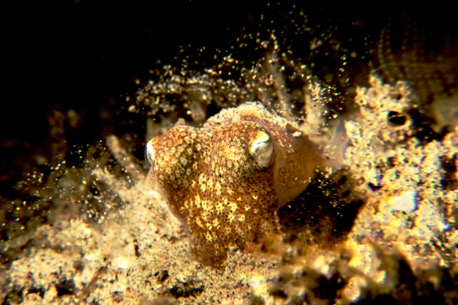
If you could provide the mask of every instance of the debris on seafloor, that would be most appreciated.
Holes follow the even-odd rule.
[[[250,100],[258,100],[263,106],[250,104],[265,115],[245,118],[244,107],[226,110],[210,120],[200,129],[179,125],[170,130],[212,132],[221,136],[227,130],[217,125],[236,116],[246,124],[255,125],[257,133],[253,136],[250,129],[238,138],[252,145],[239,150],[254,158],[258,167],[272,163],[267,132],[273,130],[263,117],[276,118],[289,136],[307,135],[323,155],[324,171],[309,181],[309,172],[293,195],[306,188],[295,200],[284,193],[285,185],[273,192],[270,211],[259,214],[270,219],[254,219],[279,226],[280,235],[276,254],[261,246],[255,251],[242,242],[224,243],[224,260],[218,261],[220,268],[204,265],[191,255],[189,244],[196,226],[189,231],[169,209],[170,195],[159,188],[154,192],[145,182],[146,176],[138,161],[125,151],[117,136],[108,136],[104,147],[92,147],[79,167],[61,163],[55,167],[44,188],[30,187],[34,195],[59,207],[52,215],[52,223],[39,226],[35,232],[0,243],[3,264],[0,273],[0,302],[7,304],[322,304],[386,303],[417,304],[422,303],[452,304],[458,300],[457,245],[458,128],[438,119],[446,113],[447,102],[433,101],[438,128],[444,133],[433,137],[425,136],[421,130],[424,104],[418,100],[413,89],[406,82],[384,83],[378,75],[371,75],[369,85],[356,88],[355,111],[344,116],[332,116],[327,104],[326,87],[313,77],[306,66],[291,62],[272,40],[265,44],[267,54],[255,68],[245,71],[244,87],[231,80],[223,80],[212,69],[200,74],[174,73],[172,68],[166,67],[160,81],[149,83],[140,93],[135,105],[130,110],[147,109],[149,135],[161,136],[148,147],[151,161],[164,160],[179,149],[169,142],[161,152],[157,142],[186,140],[173,138],[165,132],[177,119],[185,117],[191,125],[200,125],[206,120],[208,108],[229,108]],[[243,213],[246,221],[234,229],[242,232],[235,239],[254,232]],[[241,185],[234,193],[250,192],[260,177],[256,176],[248,180],[252,185]],[[293,69],[288,80],[294,80],[295,88],[286,91],[284,66]],[[173,165],[187,164],[187,158],[170,159],[167,168],[172,172]],[[288,162],[290,151],[278,153],[274,142],[272,154]],[[213,162],[197,166],[198,173],[208,175]],[[187,102],[175,103],[168,100],[169,94],[183,96]],[[190,219],[174,202],[171,209],[183,218]],[[223,172],[236,165],[223,158],[225,162],[218,170]],[[268,171],[267,179],[276,179],[295,170],[275,175]],[[220,220],[209,219],[204,225],[218,227]],[[217,158],[219,153],[228,153],[223,146],[211,156]],[[276,184],[271,181],[265,188],[275,190]],[[295,144],[276,135],[292,148]],[[212,204],[225,203],[214,198]],[[235,66],[233,58],[224,59]],[[450,122],[457,122],[452,112]],[[236,204],[236,208],[253,209]],[[300,166],[295,162],[284,166]],[[193,189],[187,195],[194,196]]]
[[[236,246],[229,249],[227,262],[221,270],[202,265],[190,255],[188,245],[189,236],[182,224],[169,212],[164,202],[158,197],[154,197],[142,181],[120,179],[105,169],[91,163],[84,169],[94,179],[105,185],[104,200],[122,203],[119,209],[110,211],[96,223],[90,223],[78,217],[56,219],[53,225],[42,226],[29,239],[25,252],[11,263],[2,275],[2,301],[11,304],[59,303],[64,304],[87,303],[162,304],[212,303],[227,304],[277,304],[330,302],[348,304],[362,300],[387,300],[413,304],[415,299],[430,300],[441,300],[446,303],[456,300],[456,245],[458,241],[456,230],[457,199],[455,170],[445,169],[443,163],[456,164],[458,130],[453,130],[440,141],[421,142],[413,136],[414,126],[407,113],[414,104],[406,84],[387,85],[374,76],[371,87],[359,88],[357,96],[360,111],[345,123],[346,145],[343,169],[352,181],[350,191],[362,194],[365,201],[346,239],[332,247],[305,243],[300,240],[284,240],[281,255],[258,252],[241,252]],[[128,158],[115,137],[108,142],[112,152],[126,168],[128,177],[144,178]],[[406,115],[404,124],[392,126],[390,112]],[[12,244],[7,242],[4,249]]]

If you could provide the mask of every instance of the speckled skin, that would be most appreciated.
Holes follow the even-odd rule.
[[[147,144],[147,152],[152,165],[147,179],[153,188],[164,196],[173,212],[188,225],[190,233],[192,251],[198,260],[205,264],[216,266],[224,262],[230,245],[236,245],[241,248],[245,248],[247,243],[267,241],[267,237],[278,230],[278,219],[276,213],[279,207],[293,199],[305,189],[320,162],[320,158],[311,142],[283,118],[273,115],[257,103],[247,103],[236,108],[226,109],[208,120],[201,129],[183,125],[176,125],[164,135],[153,139]],[[268,137],[273,147],[271,158],[267,165],[259,162],[250,149],[260,136]]]

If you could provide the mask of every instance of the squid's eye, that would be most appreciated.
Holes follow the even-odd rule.
[[[155,150],[153,146],[152,140],[151,140],[146,144],[145,149],[145,158],[149,166],[151,166],[154,164],[155,156]]]
[[[249,152],[253,157],[258,165],[262,168],[267,168],[272,164],[273,158],[273,153],[274,149],[272,140],[269,134],[265,132],[259,131],[258,132],[255,137],[250,141],[249,146]]]

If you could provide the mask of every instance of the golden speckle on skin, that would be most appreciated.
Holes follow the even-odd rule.
[[[230,244],[243,249],[247,243],[265,240],[278,228],[277,209],[298,196],[306,187],[318,166],[321,166],[321,158],[310,141],[291,124],[283,118],[270,113],[262,105],[255,103],[247,103],[238,107],[224,110],[207,121],[201,129],[179,124],[170,129],[165,135],[153,139],[147,143],[147,155],[151,165],[147,180],[151,187],[162,194],[167,201],[171,210],[187,225],[191,234],[191,250],[198,260],[206,264],[216,266],[220,265],[225,261]]]

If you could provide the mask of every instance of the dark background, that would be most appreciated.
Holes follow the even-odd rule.
[[[51,108],[72,109],[84,114],[84,121],[75,142],[81,144],[101,139],[116,123],[117,115],[122,115],[129,104],[124,100],[128,96],[134,97],[139,86],[134,82],[139,79],[143,84],[148,78],[148,70],[158,68],[164,63],[173,63],[181,46],[191,45],[190,49],[205,46],[209,54],[200,58],[202,66],[211,61],[211,51],[217,49],[224,51],[234,44],[236,38],[247,32],[267,31],[268,20],[278,20],[270,26],[282,28],[282,23],[290,17],[289,11],[304,11],[317,34],[322,29],[334,28],[337,37],[350,47],[366,52],[373,47],[381,29],[388,24],[393,16],[405,15],[443,38],[445,33],[456,41],[455,11],[446,5],[424,6],[411,6],[401,3],[380,5],[372,2],[358,6],[353,4],[321,5],[307,1],[284,1],[280,2],[256,1],[237,2],[227,1],[126,1],[122,4],[109,1],[62,1],[15,2],[14,7],[4,7],[3,11],[9,21],[3,25],[3,87],[0,106],[0,137],[2,156],[7,151],[8,157],[2,157],[1,169],[5,170],[15,157],[15,150],[20,148],[17,142],[40,146],[45,145],[49,132],[48,114]],[[98,110],[102,107],[112,112],[114,118],[108,123],[102,120]],[[293,42],[291,48],[310,44],[306,39],[300,41],[290,37]],[[325,57],[321,64],[332,71],[332,61],[327,62]],[[371,58],[357,59],[356,64],[366,65]],[[264,21],[260,23],[260,14],[264,14]],[[350,43],[350,37],[359,37]],[[242,56],[250,56],[249,52]]]

